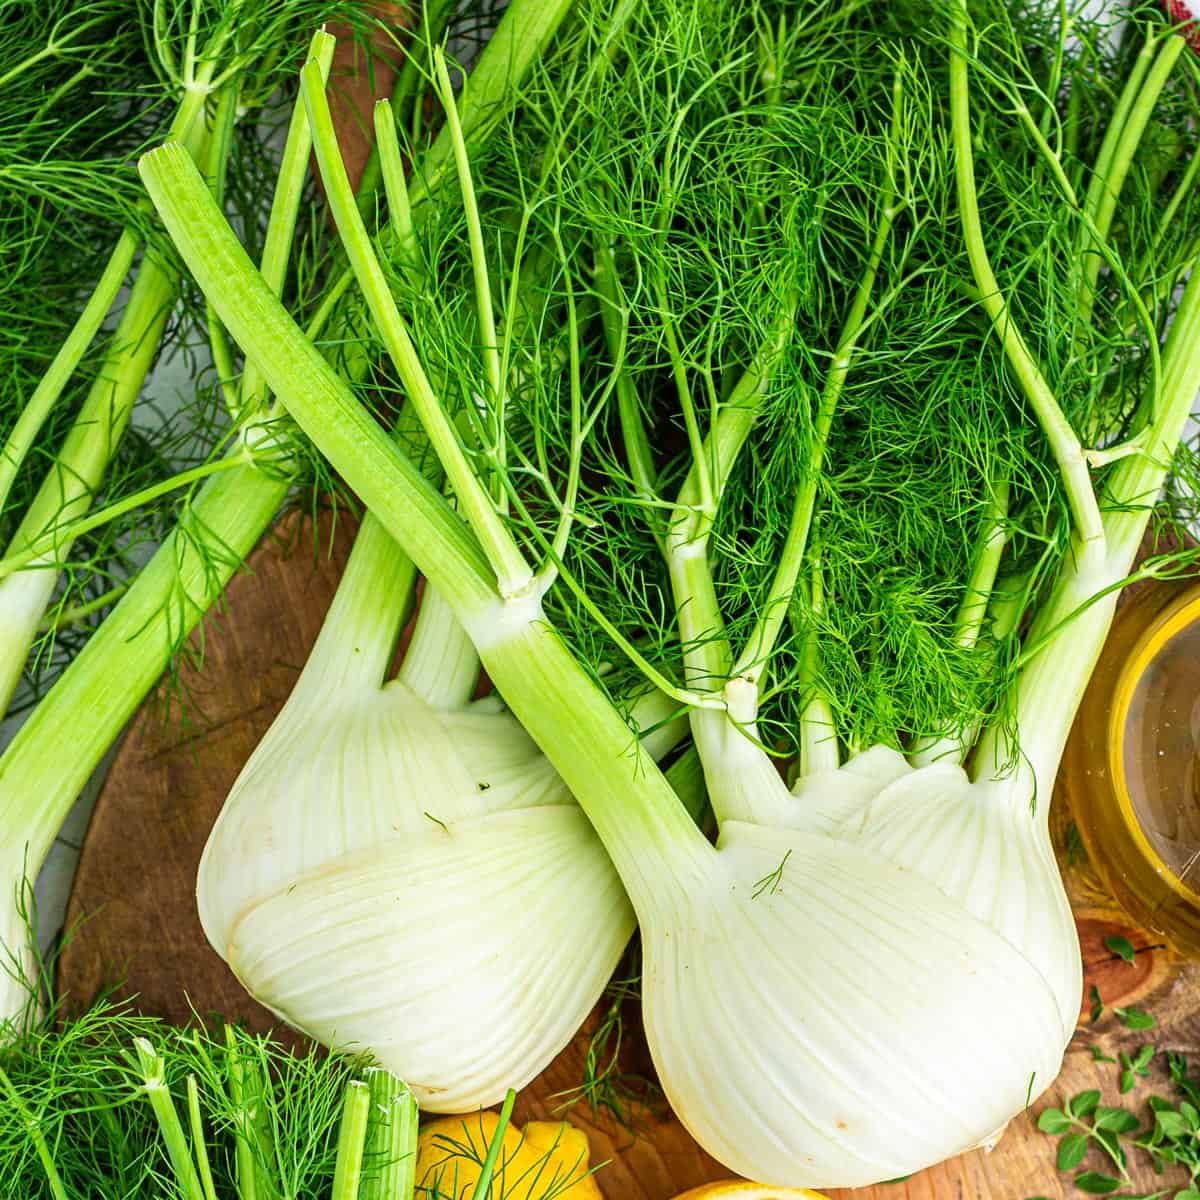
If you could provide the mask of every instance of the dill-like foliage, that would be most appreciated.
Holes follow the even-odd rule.
[[[426,233],[431,285],[410,301],[414,331],[450,406],[470,423],[481,475],[501,471],[516,534],[535,558],[559,557],[565,579],[546,600],[558,627],[615,696],[645,685],[627,643],[667,678],[683,683],[677,619],[659,546],[682,482],[704,453],[701,444],[781,312],[793,304],[796,320],[759,400],[755,431],[723,484],[708,545],[717,599],[733,647],[743,646],[762,617],[802,488],[816,481],[812,519],[821,554],[802,569],[786,634],[775,645],[763,683],[760,727],[777,753],[794,753],[801,714],[814,691],[828,698],[843,746],[906,745],[1002,717],[1022,634],[1069,552],[1070,507],[1051,448],[979,305],[963,240],[951,136],[946,6],[701,4],[678,0],[643,15],[635,6],[594,0],[532,78],[506,131],[473,166],[510,389],[500,405],[488,393],[472,311],[461,215],[450,213]],[[971,6],[972,131],[984,238],[1011,315],[1085,447],[1104,450],[1137,435],[1154,403],[1156,344],[1198,243],[1194,63],[1174,73],[1126,178],[1091,289],[1086,280],[1090,228],[1079,212],[1133,53],[1165,28],[1153,5],[1137,6],[1126,25],[1055,3],[985,3]],[[829,431],[820,432],[819,401],[891,187],[896,210]],[[960,612],[997,495],[1006,544],[995,604],[1006,620],[963,639]],[[618,414],[621,389],[632,395],[644,426],[651,479]],[[1176,463],[1175,509],[1187,510],[1192,450]],[[550,546],[565,519],[572,525],[560,554]]]

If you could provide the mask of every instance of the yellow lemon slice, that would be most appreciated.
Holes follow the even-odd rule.
[[[819,1193],[805,1189],[777,1188],[741,1181],[726,1181],[705,1185],[688,1191],[676,1197],[675,1200],[827,1200]]]
[[[503,1135],[500,1155],[493,1173],[491,1195],[500,1200],[536,1200],[551,1193],[556,1200],[603,1200],[594,1180],[588,1173],[589,1148],[586,1136],[566,1122],[532,1122],[520,1130],[510,1125]],[[469,1200],[481,1172],[482,1165],[499,1122],[494,1112],[441,1118],[424,1125],[419,1132],[416,1174],[418,1199],[432,1194],[447,1200]]]

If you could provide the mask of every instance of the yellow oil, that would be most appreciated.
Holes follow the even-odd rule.
[[[1200,955],[1200,584],[1153,584],[1125,606],[1118,617],[1083,702],[1064,759],[1061,781],[1093,866],[1116,899],[1135,919],[1183,950]]]

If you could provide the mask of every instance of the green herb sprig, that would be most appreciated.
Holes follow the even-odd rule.
[[[1153,1045],[1143,1045],[1135,1054],[1120,1053],[1119,1092],[1128,1093],[1138,1077],[1148,1077],[1154,1060],[1165,1061],[1169,1081],[1173,1085],[1174,1099],[1152,1094],[1147,1100],[1148,1112],[1142,1117],[1127,1107],[1103,1105],[1101,1090],[1089,1089],[1070,1097],[1061,1106],[1044,1109],[1036,1121],[1040,1131],[1057,1139],[1056,1167],[1065,1174],[1083,1166],[1090,1152],[1097,1149],[1106,1161],[1104,1169],[1086,1169],[1074,1175],[1073,1184],[1082,1194],[1114,1196],[1114,1200],[1152,1200],[1169,1197],[1173,1200],[1200,1200],[1200,1080],[1190,1075],[1185,1055],[1169,1051],[1161,1056]],[[1120,1191],[1133,1185],[1131,1164],[1137,1154],[1145,1155],[1157,1174],[1163,1174],[1170,1168],[1181,1168],[1187,1171],[1187,1182],[1148,1193]],[[1114,1062],[1094,1047],[1093,1058],[1097,1061]]]

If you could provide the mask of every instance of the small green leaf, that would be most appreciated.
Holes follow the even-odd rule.
[[[1062,1138],[1058,1146],[1056,1161],[1058,1171],[1070,1171],[1081,1163],[1087,1153],[1089,1141],[1088,1135],[1084,1133],[1073,1133]]]
[[[1119,1092],[1124,1095],[1133,1090],[1136,1085],[1136,1076],[1132,1070],[1126,1070],[1121,1073],[1119,1085]]]
[[[1185,1100],[1180,1103],[1179,1108],[1180,1114],[1186,1122],[1190,1131],[1194,1133],[1200,1130],[1200,1113],[1192,1104]]]
[[[1134,1114],[1123,1108],[1101,1106],[1096,1111],[1094,1121],[1094,1128],[1098,1130],[1109,1130],[1119,1133],[1126,1133],[1131,1132],[1139,1127],[1140,1121]]]
[[[1200,1191],[1192,1187],[1189,1187],[1175,1194],[1174,1200],[1200,1200]]]
[[[1131,942],[1123,936],[1105,937],[1104,944],[1108,950],[1129,964],[1133,964],[1135,960],[1135,951]]]
[[[1090,1020],[1094,1023],[1099,1019],[1105,1009],[1097,986],[1094,983],[1089,990],[1089,999],[1092,1006],[1090,1012]]]
[[[1143,1030],[1151,1028],[1156,1024],[1154,1017],[1142,1010],[1134,1007],[1124,1008],[1114,1008],[1115,1014],[1120,1022],[1127,1028],[1135,1030]]]
[[[1116,1191],[1121,1185],[1118,1179],[1096,1172],[1088,1171],[1074,1178],[1076,1187],[1089,1194],[1106,1195]]]
[[[1092,1044],[1090,1048],[1094,1062],[1116,1063],[1116,1059],[1105,1054],[1102,1047],[1097,1044]]]
[[[1142,1069],[1148,1066],[1157,1049],[1152,1045],[1145,1045],[1140,1049],[1138,1053],[1134,1058],[1131,1065],[1136,1069]]]
[[[1041,1132],[1055,1136],[1065,1133],[1071,1128],[1071,1122],[1060,1109],[1051,1108],[1043,1111],[1038,1119],[1038,1127]]]
[[[1101,1098],[1099,1090],[1090,1089],[1077,1094],[1070,1101],[1068,1110],[1073,1116],[1084,1117],[1095,1111]]]
[[[1183,1116],[1176,1112],[1170,1111],[1161,1111],[1156,1114],[1156,1123],[1166,1136],[1177,1139],[1186,1137],[1189,1132],[1188,1126]]]

